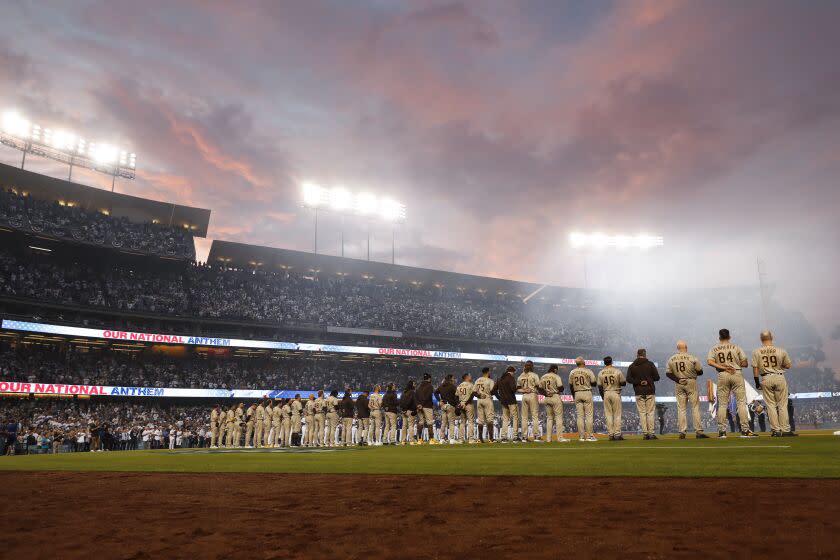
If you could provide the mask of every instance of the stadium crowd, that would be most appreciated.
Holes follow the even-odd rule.
[[[101,246],[127,249],[136,252],[194,260],[195,254],[193,235],[186,229],[152,223],[136,223],[120,217],[113,217],[102,212],[38,199],[18,193],[12,190],[0,188],[0,223],[13,229]]]

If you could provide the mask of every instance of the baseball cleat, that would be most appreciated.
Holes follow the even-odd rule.
[[[589,436],[586,440],[586,441],[591,442],[596,442],[599,440],[593,436]]]
[[[746,430],[744,431],[742,430],[740,434],[741,439],[742,438],[753,438],[758,437],[755,433],[750,430]]]
[[[699,432],[695,435],[696,439],[707,439],[710,437],[704,433],[700,432]]]
[[[564,443],[570,442],[570,440],[564,437],[558,437],[557,442]]]
[[[648,439],[651,440],[656,440],[659,438],[654,434],[650,434]]]
[[[613,441],[615,440],[615,436],[611,434],[610,434],[608,438],[609,441]]]
[[[799,435],[799,434],[792,431],[788,432],[786,432],[782,433],[782,436],[785,437],[795,437]]]
[[[722,439],[726,439],[727,437],[727,436],[726,432],[722,431],[720,431],[718,435],[719,438]]]
[[[684,433],[679,433],[679,439],[686,439],[686,434]]]
[[[581,442],[585,442],[587,441],[586,438],[582,437],[580,437],[578,441]]]
[[[614,439],[616,441],[624,441],[623,435],[619,434],[620,435],[616,435]]]
[[[650,435],[648,434],[644,434],[643,436],[643,440],[648,440],[650,439]]]

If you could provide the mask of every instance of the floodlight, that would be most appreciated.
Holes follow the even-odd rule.
[[[29,121],[24,118],[16,111],[9,111],[3,114],[2,123],[3,132],[19,138],[29,138],[31,129]]]
[[[585,245],[587,241],[587,237],[585,234],[578,232],[572,232],[569,236],[569,240],[570,244],[573,248],[577,248],[581,247]]]
[[[591,235],[589,241],[590,246],[597,249],[602,249],[607,247],[610,243],[610,238],[602,233],[598,232]]]
[[[319,185],[312,183],[304,183],[303,188],[304,204],[316,208],[322,203],[322,189]]]
[[[361,215],[366,215],[375,213],[378,206],[378,202],[375,196],[369,193],[361,193],[355,196],[354,208],[357,213]]]
[[[114,146],[107,144],[96,144],[95,146],[91,145],[93,159],[98,163],[107,164],[112,164],[116,162],[118,157],[118,150]]]
[[[405,215],[405,211],[402,205],[391,199],[382,199],[379,203],[379,215],[384,219],[388,221],[397,221]]]
[[[51,145],[57,149],[65,151],[72,151],[76,143],[75,135],[66,131],[58,130],[53,133],[50,142]]]
[[[329,202],[332,209],[337,210],[343,210],[351,208],[353,204],[353,197],[351,193],[342,187],[336,187],[329,192]]]

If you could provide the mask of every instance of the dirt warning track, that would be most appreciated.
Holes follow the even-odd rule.
[[[452,477],[343,475],[213,474],[2,472],[0,478],[4,491],[0,506],[0,522],[4,528],[3,557],[19,559],[40,558],[144,558],[353,559],[398,558],[560,558],[565,556],[611,558],[733,557],[741,555],[770,558],[840,558],[840,484],[837,480],[488,477]]]

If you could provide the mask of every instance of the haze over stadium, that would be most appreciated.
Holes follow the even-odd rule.
[[[840,457],[840,302],[835,285],[840,268],[840,95],[839,3],[768,1],[363,0],[122,2],[46,2],[3,5],[0,27],[0,483],[9,493],[0,506],[11,555],[77,557],[389,557],[406,543],[394,526],[426,536],[413,553],[431,557],[554,557],[560,549],[605,557],[705,555],[840,556],[840,486]],[[735,531],[731,511],[783,511],[784,531]],[[599,520],[637,518],[648,526],[623,526],[605,533]],[[537,508],[526,499],[510,516],[510,498],[537,495]],[[453,528],[455,519],[469,519],[469,537]],[[82,541],[40,537],[84,533]],[[81,502],[72,516],[64,515],[63,504]]]

